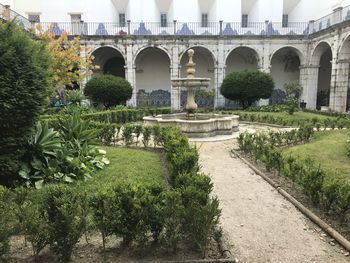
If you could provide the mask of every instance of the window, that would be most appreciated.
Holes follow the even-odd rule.
[[[80,23],[81,21],[81,14],[71,14],[71,22],[74,23]]]
[[[288,27],[288,15],[287,14],[283,14],[282,21],[282,27]]]
[[[70,14],[71,18],[71,33],[74,35],[81,35],[82,33],[82,21],[81,14]]]
[[[125,13],[120,13],[119,16],[119,23],[120,27],[125,27],[126,25],[126,18]]]
[[[161,13],[161,27],[167,27],[167,14],[165,13]]]
[[[208,27],[208,14],[204,13],[206,14],[202,14],[201,25],[203,27]]]
[[[242,27],[248,27],[248,15],[246,14],[242,14]]]
[[[32,23],[40,23],[40,14],[29,14],[28,16],[28,20]]]

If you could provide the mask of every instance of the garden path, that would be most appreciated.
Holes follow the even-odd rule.
[[[222,210],[221,222],[224,232],[224,237],[230,247],[233,254],[241,262],[255,263],[260,262],[296,263],[307,262],[336,263],[350,262],[350,258],[342,255],[339,246],[332,246],[326,242],[326,239],[318,227],[314,224],[285,199],[271,186],[239,159],[231,157],[230,150],[237,147],[235,139],[231,141],[196,143],[199,148],[202,171],[210,175],[214,184],[214,193],[218,196]]]

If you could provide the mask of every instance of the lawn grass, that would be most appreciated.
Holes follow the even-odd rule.
[[[166,176],[166,170],[163,166],[160,153],[148,150],[116,147],[99,147],[107,152],[106,156],[110,162],[104,169],[95,174],[93,178],[84,183],[85,188],[92,188],[91,191],[97,186],[108,184],[116,184],[120,182],[131,183],[137,183],[145,185],[155,183],[164,184]]]
[[[320,164],[322,169],[331,172],[338,172],[350,181],[350,158],[346,154],[346,148],[347,144],[346,141],[350,139],[349,132],[348,130],[335,130],[337,131],[316,132],[313,140],[309,143],[302,145],[298,145],[284,150],[285,155],[293,154],[302,158],[310,158],[316,162],[314,163]]]

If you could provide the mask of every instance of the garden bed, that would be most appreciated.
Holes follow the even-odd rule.
[[[336,130],[334,131],[328,131],[316,133],[313,139],[310,143],[299,145],[288,148],[283,151],[285,155],[293,154],[303,159],[310,158],[317,163],[321,165],[322,168],[330,172],[337,172],[343,175],[350,181],[350,161],[347,155],[347,141],[349,138],[349,130]]]
[[[338,153],[332,153],[339,148],[339,144],[345,146],[344,131],[333,131],[316,133],[315,139],[310,140],[312,137],[312,131],[310,134],[310,128],[301,127],[298,131],[292,131],[284,133],[273,133],[257,135],[242,134],[239,139],[240,148],[245,155],[262,170],[274,181],[307,207],[333,226],[346,237],[350,238],[350,231],[349,227],[350,213],[349,206],[350,202],[350,185],[347,178],[342,174],[336,171],[337,163],[332,163],[332,159],[342,158],[346,158],[345,151],[338,150]],[[317,160],[318,153],[314,151],[318,148],[326,148],[330,159]],[[341,167],[345,173],[348,168],[345,163]],[[327,136],[333,137],[333,139],[327,138]],[[307,150],[311,151],[309,156]],[[291,151],[298,154],[291,154]],[[322,146],[317,146],[320,142]],[[339,156],[339,154],[344,154],[344,156]]]
[[[323,210],[312,202],[309,196],[306,195],[302,187],[291,179],[287,177],[281,176],[275,171],[267,170],[264,163],[255,159],[252,155],[239,151],[240,154],[268,177],[288,193],[310,210],[314,213],[324,221],[335,229],[346,238],[350,241],[350,233],[349,222],[341,220],[337,216],[333,216]],[[321,234],[322,230],[317,226],[313,231]],[[333,240],[329,238],[328,241],[332,242]]]
[[[169,128],[160,130],[159,143],[164,146],[164,158],[168,169],[165,168],[159,149],[143,149],[116,147],[104,147],[108,152],[107,156],[111,163],[104,170],[96,172],[90,180],[66,184],[49,184],[39,190],[18,188],[13,191],[0,187],[0,215],[7,215],[1,219],[5,224],[0,228],[4,233],[4,238],[0,240],[4,246],[6,254],[8,238],[12,238],[10,244],[11,249],[10,257],[4,257],[11,262],[26,262],[34,260],[34,254],[40,262],[55,261],[59,260],[65,262],[72,258],[74,262],[103,261],[113,258],[113,262],[119,262],[115,257],[120,255],[120,262],[149,259],[153,261],[167,259],[183,260],[181,259],[218,258],[222,255],[219,251],[221,230],[218,225],[220,214],[218,200],[210,195],[213,187],[209,177],[199,173],[198,156],[197,150],[189,145],[187,138],[177,129]],[[29,248],[24,246],[24,236],[26,236]]]

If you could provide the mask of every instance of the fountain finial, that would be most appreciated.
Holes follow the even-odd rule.
[[[187,68],[187,78],[193,78],[196,76],[194,75],[196,71],[195,68],[196,64],[193,61],[194,50],[193,49],[189,49],[187,53],[188,53],[189,58],[189,62],[186,64]]]

